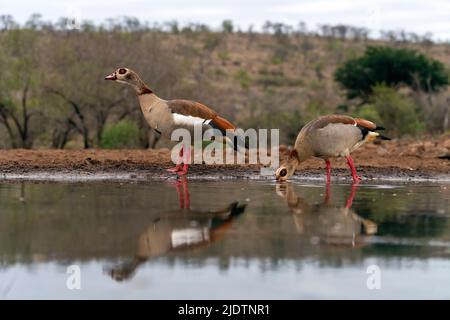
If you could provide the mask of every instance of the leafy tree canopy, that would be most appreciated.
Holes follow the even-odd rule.
[[[345,88],[349,99],[360,98],[366,102],[373,92],[373,87],[380,84],[386,85],[390,87],[395,87],[401,84],[406,85],[416,90],[423,90],[427,92],[436,92],[441,88],[449,84],[449,78],[444,66],[441,62],[431,59],[416,51],[408,49],[375,46],[371,46],[366,49],[365,54],[361,57],[349,60],[337,69],[334,76],[336,81]]]

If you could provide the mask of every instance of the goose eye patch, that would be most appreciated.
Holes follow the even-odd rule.
[[[120,69],[119,70],[119,74],[125,74],[126,73],[126,69],[122,68]]]

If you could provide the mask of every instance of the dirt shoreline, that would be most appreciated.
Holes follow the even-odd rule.
[[[7,180],[55,180],[57,176],[59,180],[95,180],[164,180],[175,177],[164,169],[173,165],[170,160],[170,153],[168,149],[144,150],[33,150],[14,149],[0,151],[0,179]],[[365,181],[378,180],[427,180],[450,181],[450,135],[444,135],[437,138],[420,140],[406,139],[390,141],[379,144],[368,144],[355,151],[353,156],[358,167],[358,171]],[[233,178],[250,179],[271,179],[271,177],[260,176],[260,167],[256,165],[192,165],[190,171],[190,179],[229,179]],[[323,161],[319,159],[311,159],[301,164],[294,179],[300,180],[305,179],[321,180],[325,178]],[[350,180],[345,161],[341,159],[332,160],[333,170],[333,178],[337,180]]]

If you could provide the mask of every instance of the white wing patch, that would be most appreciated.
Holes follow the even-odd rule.
[[[173,117],[175,125],[182,125],[193,126],[198,125],[209,124],[211,121],[211,119],[204,119],[199,117],[189,116],[184,115],[176,113],[173,113]]]
[[[193,228],[178,229],[174,229],[171,233],[171,243],[173,248],[192,245],[204,242],[210,240],[209,235],[209,228],[197,228],[193,227]]]

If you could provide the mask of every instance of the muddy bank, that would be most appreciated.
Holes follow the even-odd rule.
[[[174,176],[164,170],[173,165],[170,160],[170,153],[168,149],[150,150],[4,150],[0,151],[0,171],[3,179],[50,180],[57,178],[71,180],[85,180],[102,179],[135,180],[168,179]],[[418,140],[406,139],[383,142],[382,144],[368,144],[353,153],[359,174],[366,180],[450,180],[450,135],[445,135],[438,138]],[[190,171],[190,177],[203,179],[233,178],[270,179],[260,175],[260,167],[256,165],[192,165]],[[324,162],[319,159],[310,159],[299,166],[295,179],[324,179]],[[332,161],[334,178],[348,180],[349,176],[345,161],[340,159]]]

